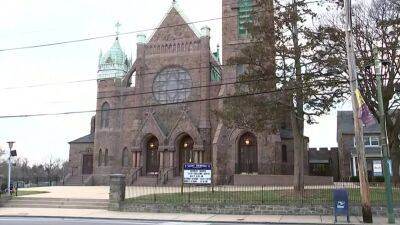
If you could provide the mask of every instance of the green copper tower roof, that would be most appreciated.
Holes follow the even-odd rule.
[[[125,53],[122,49],[119,42],[118,36],[117,36],[113,45],[112,46],[104,55],[100,54],[99,58],[98,75],[98,79],[115,78],[120,78],[124,76],[128,71],[131,65],[131,59],[128,59],[127,55]]]

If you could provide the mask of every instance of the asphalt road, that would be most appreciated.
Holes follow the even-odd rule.
[[[40,218],[34,217],[36,218],[26,217],[0,217],[0,225],[154,225],[152,224],[161,225],[219,225],[236,224],[234,223],[205,223],[183,222],[179,222],[157,221],[143,221],[121,220],[112,220],[90,219],[86,219],[52,218]],[[255,225],[253,224],[248,224],[240,223],[240,225]]]

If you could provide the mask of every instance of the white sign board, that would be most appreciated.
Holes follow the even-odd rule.
[[[380,160],[374,160],[373,163],[373,172],[374,176],[382,176],[382,164]]]
[[[204,164],[186,163],[188,164],[184,164],[183,179],[183,183],[186,184],[211,184],[212,182],[212,169],[211,164]]]

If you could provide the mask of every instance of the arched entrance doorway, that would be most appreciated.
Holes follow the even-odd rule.
[[[254,134],[247,132],[240,137],[239,142],[238,160],[237,171],[239,173],[254,173],[258,172],[257,147],[257,140]]]
[[[147,174],[155,174],[159,172],[159,165],[158,150],[159,144],[158,139],[154,136],[153,136],[149,138],[146,144],[146,170]]]
[[[179,171],[182,172],[182,170],[184,163],[189,163],[194,162],[194,158],[193,149],[194,142],[192,138],[188,135],[184,135],[181,139],[178,146],[179,146]]]

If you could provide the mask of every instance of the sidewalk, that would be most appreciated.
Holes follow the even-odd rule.
[[[333,224],[333,216],[290,216],[268,215],[228,215],[206,214],[187,214],[157,213],[145,213],[123,212],[117,212],[104,210],[84,209],[65,209],[43,208],[0,208],[0,217],[14,216],[19,217],[59,217],[82,218],[109,219],[145,220],[157,220],[183,222],[226,222],[257,223],[279,223],[294,224],[298,223],[307,224]],[[374,224],[387,224],[387,218],[374,218]],[[351,217],[351,224],[362,224],[361,218]],[[340,217],[338,223],[339,224],[347,224],[344,217]],[[400,219],[398,219],[396,224],[400,224]]]

